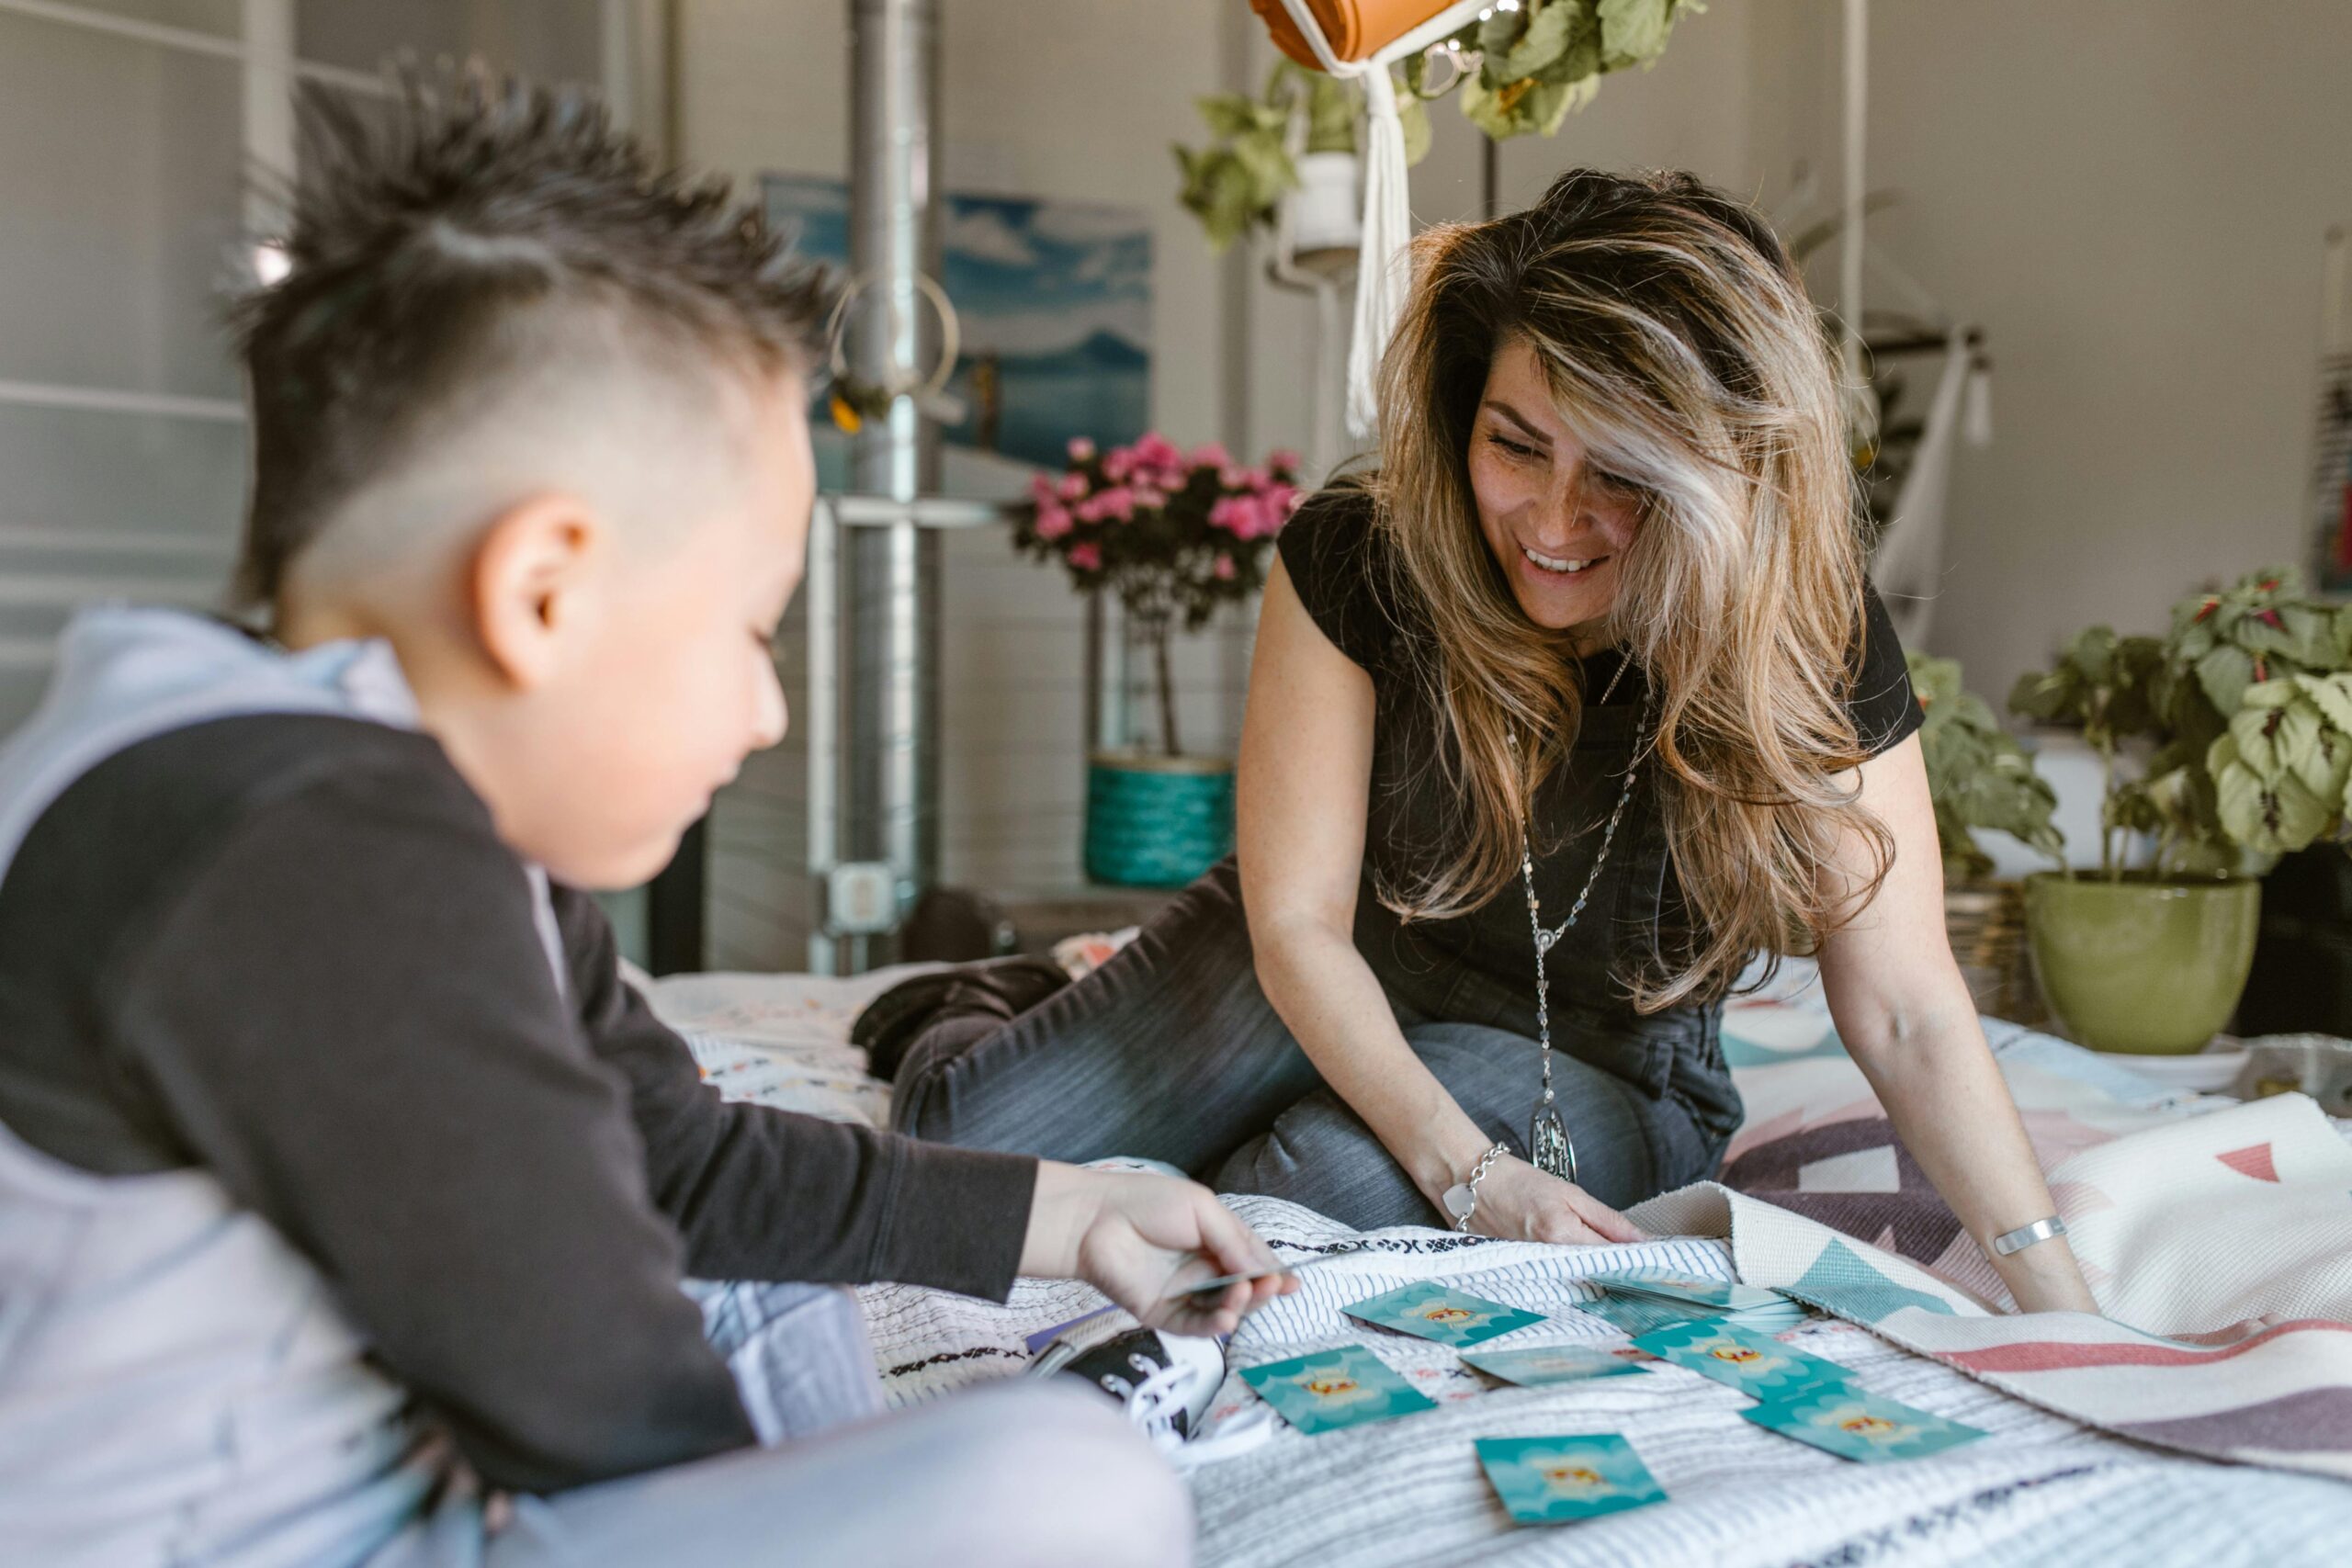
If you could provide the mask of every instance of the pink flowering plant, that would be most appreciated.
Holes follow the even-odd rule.
[[[1061,563],[1081,592],[1106,591],[1115,596],[1153,647],[1163,750],[1179,755],[1169,643],[1177,627],[1198,632],[1222,604],[1244,601],[1263,585],[1266,555],[1299,500],[1296,453],[1277,449],[1259,467],[1239,466],[1219,444],[1205,445],[1185,453],[1154,432],[1127,446],[1102,451],[1082,436],[1069,442],[1068,468],[1057,477],[1038,476],[1032,482],[1032,504],[1016,526],[1015,547],[1025,554]]]

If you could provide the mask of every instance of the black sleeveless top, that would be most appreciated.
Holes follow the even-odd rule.
[[[1357,942],[1394,990],[1400,980],[1425,1012],[1432,997],[1463,996],[1462,969],[1487,981],[1472,987],[1532,1035],[1534,958],[1525,896],[1517,879],[1486,905],[1453,919],[1403,924],[1378,904],[1378,887],[1407,888],[1460,846],[1465,814],[1438,749],[1453,743],[1413,665],[1432,633],[1424,617],[1396,600],[1365,494],[1340,488],[1309,497],[1279,536],[1278,549],[1305,609],[1335,646],[1374,679],[1375,729]],[[1638,1020],[1624,978],[1631,973],[1663,973],[1667,957],[1685,952],[1694,921],[1665,839],[1655,777],[1645,771],[1584,914],[1546,959],[1556,1032],[1566,1013],[1594,1025],[1682,1035],[1671,1015]],[[1533,802],[1534,882],[1547,928],[1564,919],[1590,872],[1630,761],[1647,689],[1639,666],[1625,671],[1608,704],[1599,701],[1623,660],[1614,649],[1583,660],[1587,706],[1567,763],[1547,778]],[[1922,720],[1896,635],[1875,592],[1868,592],[1860,666],[1848,707],[1869,755],[1893,748]],[[1718,1003],[1675,1010],[1713,1017]]]

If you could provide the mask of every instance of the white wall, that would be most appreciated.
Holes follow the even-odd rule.
[[[2352,51],[2352,6],[2301,3],[2220,7],[2187,0],[2075,0],[2063,6],[2008,0],[1878,0],[1872,8],[1870,185],[1899,190],[1902,202],[1873,220],[1873,234],[1953,310],[1984,324],[1994,358],[1995,444],[1957,460],[1945,585],[1932,639],[1996,705],[2072,630],[2104,619],[2125,630],[2160,630],[2168,603],[2208,579],[2306,556],[2303,519],[2324,230],[2352,218],[2352,106],[2339,66]],[[1758,120],[1790,157],[1811,155],[1836,179],[1837,6],[1759,6]]]

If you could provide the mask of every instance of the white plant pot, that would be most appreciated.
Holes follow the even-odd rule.
[[[1321,250],[1356,251],[1361,240],[1363,206],[1361,164],[1355,153],[1331,152],[1305,154],[1295,160],[1301,185],[1283,198],[1291,205],[1291,241],[1294,251],[1302,254]]]

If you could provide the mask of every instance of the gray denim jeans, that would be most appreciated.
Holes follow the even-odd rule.
[[[1110,963],[1011,1021],[944,1018],[909,1046],[894,1083],[894,1125],[923,1138],[1079,1162],[1124,1154],[1165,1161],[1225,1191],[1278,1195],[1360,1228],[1443,1222],[1362,1120],[1325,1084],[1258,987],[1234,863],[1228,860],[1188,888]],[[1577,1151],[1580,1184],[1604,1201],[1621,1207],[1712,1174],[1741,1112],[1719,1049],[1719,1009],[1694,1009],[1642,1020],[1579,1006],[1555,977],[1553,1082]],[[1378,910],[1360,915],[1356,942],[1381,979],[1407,1042],[1488,1137],[1521,1153],[1541,1078],[1532,985],[1513,988],[1462,964],[1416,967]]]

